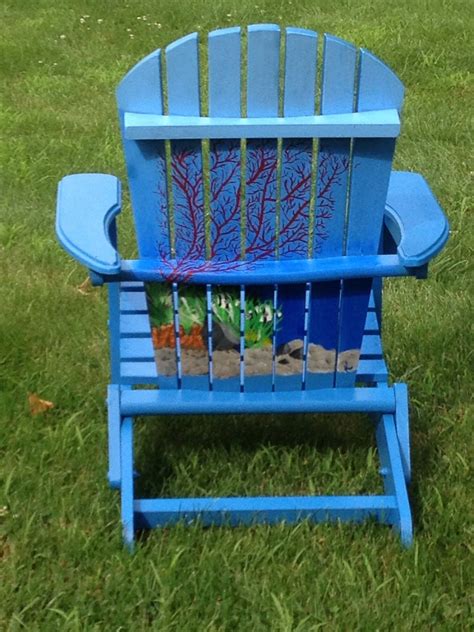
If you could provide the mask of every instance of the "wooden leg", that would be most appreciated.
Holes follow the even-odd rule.
[[[121,513],[123,529],[123,535],[125,544],[130,551],[133,551],[134,541],[134,486],[133,463],[133,420],[130,416],[122,419],[120,436],[121,440]]]
[[[118,385],[113,384],[108,386],[107,407],[108,405],[108,453],[109,459],[108,478],[110,486],[114,488],[120,488],[121,473],[120,472],[120,403],[119,401],[120,393]]]
[[[108,322],[109,334],[111,377],[112,384],[109,385],[107,394],[108,416],[108,445],[109,461],[108,478],[110,486],[114,488],[119,488],[121,475],[120,470],[120,388],[119,384],[120,378],[120,283],[112,283],[108,285],[109,305],[109,318]],[[111,228],[113,235],[115,230],[115,224]]]
[[[412,523],[411,514],[399,443],[395,426],[394,416],[390,414],[382,414],[377,425],[376,435],[381,466],[381,471],[384,481],[385,494],[395,496],[397,508],[393,513],[393,526],[400,534],[402,542],[407,547],[412,544]]]
[[[396,404],[395,421],[397,434],[400,446],[403,468],[407,484],[409,484],[411,477],[410,444],[409,433],[409,423],[408,392],[407,387],[405,383],[394,384]]]

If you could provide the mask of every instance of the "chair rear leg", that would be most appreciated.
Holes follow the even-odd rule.
[[[399,442],[395,425],[394,414],[382,414],[377,424],[376,436],[384,483],[385,493],[395,497],[397,508],[394,512],[392,523],[394,527],[400,534],[403,545],[409,547],[412,543],[413,538],[411,513]]]
[[[124,417],[121,423],[120,436],[121,458],[121,514],[124,543],[130,551],[133,551],[134,543],[134,484],[133,461],[133,419],[130,417]]]

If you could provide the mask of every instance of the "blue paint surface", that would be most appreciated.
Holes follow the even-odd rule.
[[[241,257],[241,186],[240,165],[241,160],[240,147],[240,140],[228,140],[226,141],[212,141],[210,147],[210,182],[209,186],[210,208],[210,239],[211,243],[210,258],[214,260],[229,262],[237,262]]]
[[[280,259],[303,259],[308,258],[309,229],[311,186],[312,142],[304,139],[283,141],[281,161],[280,210],[280,219],[278,253]]]
[[[197,141],[173,141],[172,146],[171,173],[175,224],[175,244],[176,258],[184,261],[184,265],[194,260],[201,260],[206,258],[206,248],[204,214],[204,197],[201,146]]]

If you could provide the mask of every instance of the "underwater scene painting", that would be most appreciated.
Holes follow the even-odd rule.
[[[237,286],[213,286],[212,293],[207,294],[204,286],[194,285],[180,285],[177,293],[173,295],[171,283],[147,283],[147,292],[153,343],[159,376],[171,376],[177,373],[177,359],[179,355],[183,376],[209,375],[209,350],[212,351],[212,373],[214,378],[227,378],[239,376],[241,369],[241,352],[243,352],[245,376],[272,375],[281,376],[302,375],[306,356],[306,371],[310,373],[331,374],[336,370],[336,350],[326,348],[317,342],[308,323],[309,306],[305,300],[304,286],[281,286],[276,294],[271,286],[247,286],[244,298]],[[358,362],[358,351],[338,357],[338,370],[352,371]],[[179,354],[176,349],[177,340],[176,331],[179,339]],[[242,338],[245,343],[241,349]]]

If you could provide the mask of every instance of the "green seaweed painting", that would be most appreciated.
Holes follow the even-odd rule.
[[[240,341],[240,327],[241,313],[239,291],[233,287],[216,287],[212,294],[213,350],[238,348]],[[178,297],[180,342],[183,348],[205,349],[207,336],[206,301],[205,291],[201,286],[180,286]],[[171,284],[148,283],[146,289],[155,348],[175,347],[175,326],[173,322],[173,302]],[[274,313],[272,301],[263,299],[247,294],[245,304],[245,347],[249,349],[272,346],[274,320],[277,327],[282,317],[281,309]]]

